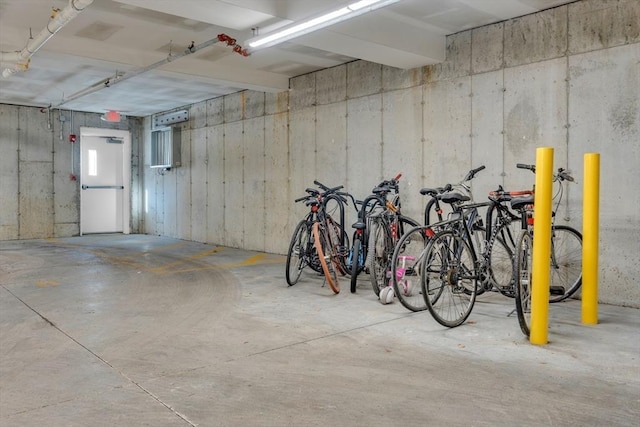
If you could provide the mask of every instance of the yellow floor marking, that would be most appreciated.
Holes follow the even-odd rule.
[[[152,249],[148,252],[153,252],[164,251],[182,247],[188,244],[190,242],[183,241],[179,242],[162,246],[155,248]]]
[[[285,257],[281,257],[268,259],[263,259],[268,255],[264,254],[259,254],[242,261],[231,263],[213,265],[200,267],[196,267],[177,270],[172,271],[172,273],[182,273],[207,270],[228,269],[254,265],[279,264],[283,263],[286,259]]]
[[[36,285],[40,288],[44,288],[48,287],[57,286],[59,285],[59,282],[55,280],[38,280],[36,283]]]
[[[163,271],[185,263],[191,261],[199,259],[219,252],[224,249],[221,247],[216,247],[216,248],[189,256],[186,257],[171,263],[156,267],[151,269],[152,272],[163,272]]]

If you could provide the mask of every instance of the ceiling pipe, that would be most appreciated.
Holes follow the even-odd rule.
[[[18,72],[28,70],[30,59],[50,38],[94,1],[95,0],[69,0],[68,5],[63,9],[58,11],[54,9],[50,20],[46,27],[39,32],[35,37],[29,39],[26,46],[22,51],[8,52],[0,52],[0,63],[14,63],[13,65],[5,66],[2,76],[6,78]]]
[[[91,86],[73,94],[66,98],[60,103],[49,108],[57,108],[74,100],[88,95],[94,93],[107,87],[111,87],[117,84],[142,74],[153,70],[161,66],[174,61],[220,42],[224,43],[233,48],[233,51],[245,57],[249,55],[247,51],[237,44],[236,40],[225,34],[219,34],[217,37],[204,42],[196,46],[193,41],[189,47],[181,53],[174,55],[170,55],[164,59],[150,65],[134,70],[122,75],[118,74],[103,80]]]

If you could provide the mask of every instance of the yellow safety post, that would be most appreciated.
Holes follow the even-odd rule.
[[[549,147],[542,147],[536,149],[536,171],[534,209],[533,250],[532,260],[533,264],[531,298],[531,317],[530,340],[532,344],[545,345],[548,341],[548,320],[549,298],[550,266],[551,223],[552,215],[553,164],[554,149]]]
[[[598,324],[598,319],[598,251],[599,229],[599,191],[600,157],[599,153],[585,153],[584,158],[583,224],[582,282],[582,323],[587,324]]]

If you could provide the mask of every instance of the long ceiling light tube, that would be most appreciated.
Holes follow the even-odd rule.
[[[252,38],[246,42],[250,49],[252,50],[270,47],[335,24],[364,14],[400,1],[401,0],[361,0],[350,4],[342,8],[325,13],[321,15],[309,18],[302,22],[292,24],[269,34]]]

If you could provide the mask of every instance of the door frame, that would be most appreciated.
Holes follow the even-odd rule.
[[[104,137],[102,138],[113,137],[123,139],[123,193],[122,209],[123,229],[122,234],[130,234],[131,200],[131,135],[130,131],[87,127],[80,127],[80,177],[82,177],[83,168],[82,159],[82,153],[83,147],[82,143],[83,137]],[[80,221],[79,225],[80,235],[83,235],[82,230],[83,214],[82,203],[83,191],[80,189]],[[79,188],[82,188],[82,182],[80,182]]]

